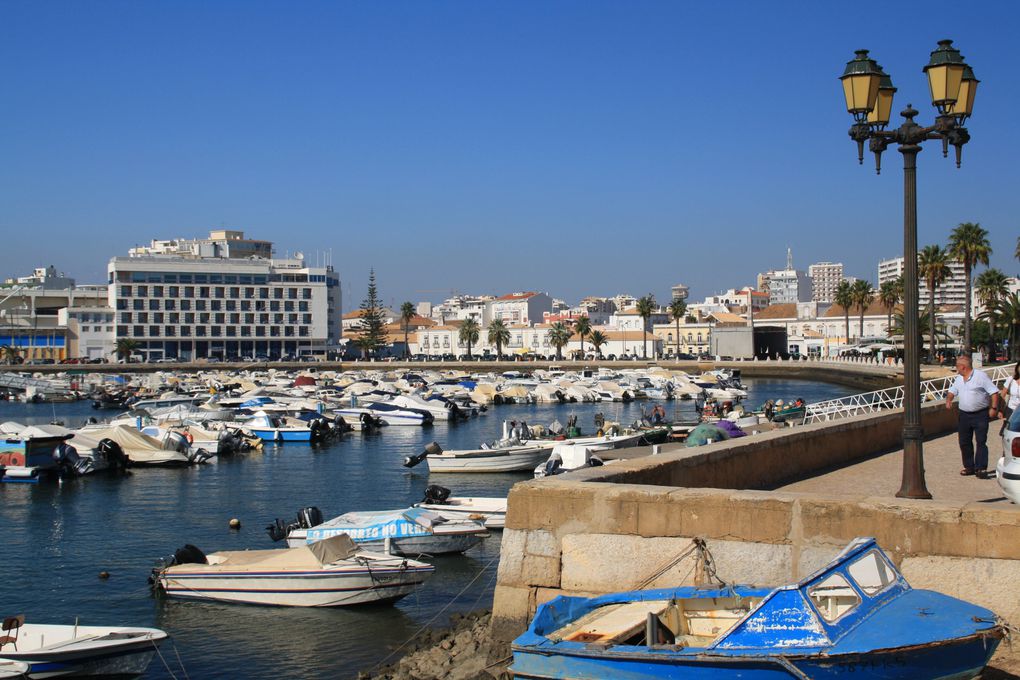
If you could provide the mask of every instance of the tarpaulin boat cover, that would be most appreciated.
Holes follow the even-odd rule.
[[[126,425],[120,425],[101,430],[90,430],[86,435],[97,440],[108,438],[114,441],[126,451],[131,450],[142,451],[147,450],[162,451],[161,441],[142,433],[133,427]]]
[[[357,548],[353,540],[346,534],[339,534],[305,546],[312,552],[322,565],[330,564],[342,560],[349,559],[355,555]]]

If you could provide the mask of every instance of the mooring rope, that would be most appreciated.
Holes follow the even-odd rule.
[[[164,657],[163,656],[156,641],[150,638],[150,642],[151,642],[156,652],[164,666],[167,671],[173,680],[178,680],[176,676]]]

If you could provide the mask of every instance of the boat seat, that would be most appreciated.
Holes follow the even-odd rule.
[[[17,642],[20,631],[25,619],[24,614],[5,618],[0,625],[0,629],[5,634],[0,637],[0,649],[9,644],[13,645],[15,651],[17,651]]]

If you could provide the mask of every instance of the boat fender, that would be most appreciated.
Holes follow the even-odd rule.
[[[321,510],[314,506],[302,508],[297,514],[297,523],[300,528],[308,529],[317,526],[323,522],[323,516]]]
[[[187,544],[176,550],[173,556],[173,564],[208,564],[208,561],[203,551],[191,544]]]
[[[429,455],[441,455],[443,451],[437,442],[433,442],[427,445],[422,453],[412,456],[406,456],[403,462],[403,466],[410,468],[414,467],[422,462]]]

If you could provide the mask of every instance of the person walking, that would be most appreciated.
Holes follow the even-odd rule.
[[[999,391],[984,371],[974,371],[970,357],[960,355],[956,360],[957,375],[946,396],[946,409],[950,410],[955,399],[959,398],[958,438],[963,464],[960,474],[964,476],[974,475],[982,479],[990,478],[987,469],[988,459],[987,436],[990,419],[995,418],[998,412],[997,405]]]
[[[1003,387],[1000,391],[1000,395],[1003,400],[1004,405],[1000,413],[1003,419],[1003,424],[998,435],[1001,437],[1005,430],[1013,413],[1020,407],[1020,361],[1018,361],[1015,367],[1013,376],[1007,379]]]

